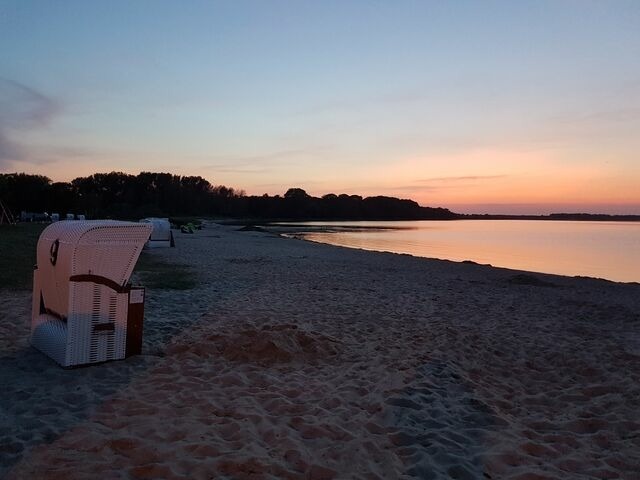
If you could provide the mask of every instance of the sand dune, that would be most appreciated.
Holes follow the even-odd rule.
[[[148,291],[144,355],[123,361],[64,371],[26,345],[29,294],[1,293],[0,380],[5,387],[2,396],[0,472],[10,479],[153,478],[237,479],[426,478],[493,479],[637,478],[640,464],[640,286],[526,273],[481,266],[338,248],[214,225],[195,235],[178,237],[178,248],[151,252],[195,266],[200,285],[192,291]]]

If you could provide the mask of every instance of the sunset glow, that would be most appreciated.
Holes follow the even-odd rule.
[[[21,171],[45,175],[58,182],[105,171],[161,171],[202,177],[253,194],[282,194],[290,187],[301,187],[311,194],[341,193],[409,197],[426,206],[440,206],[464,213],[548,213],[562,211],[640,214],[640,3],[633,1],[601,2],[406,2],[383,4],[364,2],[107,2],[37,2],[0,0],[0,172]]]

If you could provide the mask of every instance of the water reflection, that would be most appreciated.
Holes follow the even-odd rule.
[[[516,269],[566,275],[578,275],[604,278],[622,282],[640,281],[640,223],[626,222],[589,222],[510,220],[465,220],[461,221],[359,222],[309,222],[296,224],[309,240],[343,246],[370,250],[385,251],[458,261],[468,260]]]

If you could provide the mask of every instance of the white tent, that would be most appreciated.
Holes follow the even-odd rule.
[[[52,223],[41,233],[37,246],[37,266],[34,273],[31,332],[31,343],[64,367],[124,358],[130,354],[139,353],[141,340],[144,289],[130,287],[128,281],[144,244],[151,234],[152,226],[138,223],[111,221],[67,221]]]

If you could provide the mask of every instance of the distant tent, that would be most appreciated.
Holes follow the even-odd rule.
[[[0,202],[0,224],[15,224],[15,220],[9,209],[5,206],[1,199]]]

